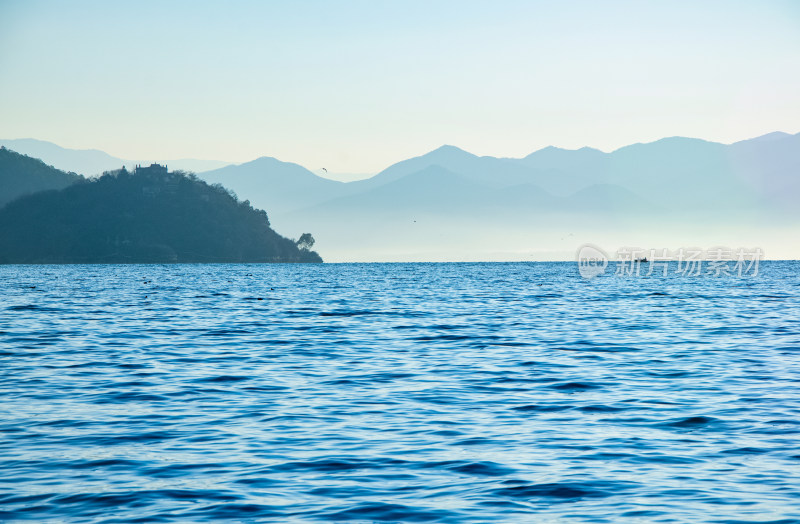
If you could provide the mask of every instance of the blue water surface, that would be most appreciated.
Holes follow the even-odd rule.
[[[0,521],[113,522],[385,522],[800,522],[800,262],[763,262],[757,277],[669,276],[581,279],[574,263],[411,264],[1,266],[0,279]]]

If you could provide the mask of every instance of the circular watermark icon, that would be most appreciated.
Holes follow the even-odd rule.
[[[578,265],[578,270],[581,276],[586,279],[591,279],[603,274],[608,266],[609,256],[600,248],[591,244],[584,244],[578,250],[576,254],[576,258]]]

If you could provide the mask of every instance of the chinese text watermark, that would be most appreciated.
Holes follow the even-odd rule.
[[[576,256],[580,275],[588,279],[596,277],[605,273],[610,261],[615,261],[614,275],[622,277],[634,277],[675,274],[684,276],[743,277],[754,277],[758,275],[760,262],[765,254],[761,248],[740,248],[716,247],[708,249],[694,248],[680,248],[676,250],[660,249],[647,249],[626,247],[618,249],[611,258],[599,247],[586,243],[578,249]]]

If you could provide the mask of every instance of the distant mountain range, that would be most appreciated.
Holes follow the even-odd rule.
[[[395,164],[368,179],[344,183],[320,177],[304,167],[267,157],[198,173],[200,179],[229,188],[256,207],[266,209],[274,226],[294,237],[311,230],[321,251],[331,260],[466,260],[568,258],[579,241],[603,242],[614,247],[636,241],[648,247],[726,242],[769,243],[780,253],[783,237],[797,234],[800,213],[800,136],[777,132],[728,145],[696,139],[675,137],[627,146],[609,153],[586,147],[573,151],[549,146],[520,159],[479,156],[449,145]]]
[[[131,170],[136,165],[149,165],[154,162],[167,166],[173,170],[182,170],[194,172],[205,171],[221,167],[230,163],[221,161],[190,159],[144,159],[134,160],[117,158],[97,149],[78,150],[64,148],[50,142],[27,138],[25,139],[0,139],[0,145],[20,153],[39,159],[48,164],[62,170],[88,176],[98,175],[106,171],[117,170],[124,166]]]
[[[634,229],[638,239],[685,238],[687,243],[707,233],[704,243],[731,237],[731,228],[751,232],[738,238],[759,239],[764,224],[795,224],[800,211],[800,134],[775,133],[728,145],[696,139],[677,137],[623,147],[610,153],[588,148],[573,150],[547,147],[520,159],[477,156],[453,146],[444,146],[421,156],[399,162],[366,180],[337,184],[299,166],[268,158],[198,174],[201,178],[233,189],[238,195],[269,211],[275,225],[292,234],[313,230],[321,250],[335,260],[474,259],[485,257],[520,258],[520,252],[508,250],[508,246],[526,246],[540,258],[543,244],[574,245],[575,236],[588,240],[604,237],[614,230],[621,242]],[[571,248],[556,247],[562,259]],[[568,236],[574,243],[560,242]]]
[[[424,178],[416,175],[435,165],[461,177],[449,181],[449,195],[458,198],[461,188],[468,192],[476,184],[487,189],[523,187],[532,192],[533,186],[557,197],[568,197],[580,191],[585,192],[593,186],[603,186],[605,191],[626,192],[634,205],[636,198],[662,208],[682,209],[711,204],[716,207],[739,208],[743,206],[775,205],[792,207],[793,197],[800,188],[800,134],[772,133],[765,136],[728,145],[682,137],[666,138],[652,143],[627,146],[610,153],[588,148],[570,150],[548,147],[520,159],[479,157],[453,146],[443,146],[422,156],[398,162],[369,179],[347,183],[333,182],[297,165],[266,157],[240,165],[233,165],[200,174],[203,179],[223,184],[242,196],[279,214],[305,208],[343,197],[367,193],[378,187],[412,176],[422,184]]]

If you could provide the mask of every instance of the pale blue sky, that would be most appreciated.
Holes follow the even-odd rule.
[[[522,156],[547,145],[575,148],[586,145],[609,150],[631,143],[678,135],[730,142],[774,131],[800,132],[800,1],[551,2],[515,1],[331,2],[149,2],[0,0],[0,138],[36,137],[74,148],[98,148],[123,158],[206,158],[241,162],[265,155],[335,172],[376,172],[392,163],[450,143],[481,155]]]

